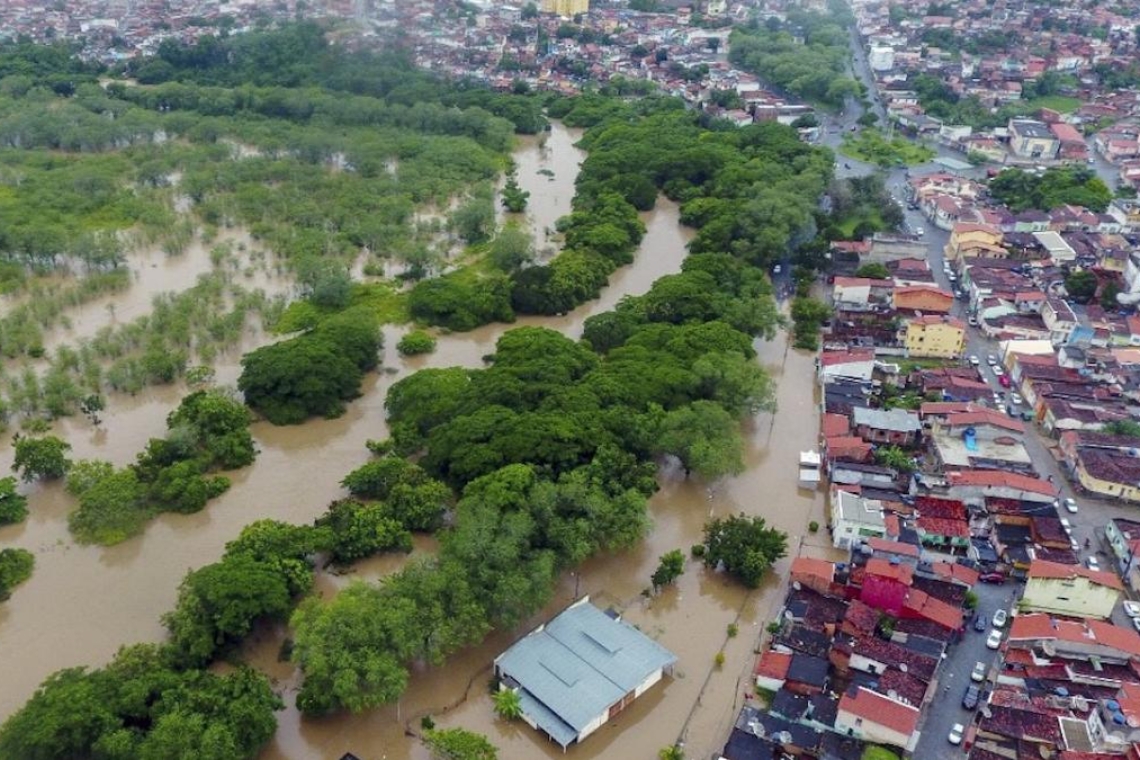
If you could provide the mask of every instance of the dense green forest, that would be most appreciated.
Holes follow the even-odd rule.
[[[757,19],[733,29],[730,39],[729,60],[736,66],[759,75],[764,83],[797,98],[835,109],[842,107],[846,97],[860,94],[858,83],[845,73],[850,55],[847,27],[850,22],[850,13],[841,2],[842,9],[832,9],[827,13],[794,9],[788,11],[785,22],[773,17],[762,22]]]
[[[832,155],[799,142],[793,129],[770,123],[737,129],[686,111],[673,99],[620,100],[591,96],[547,102],[548,114],[588,128],[582,143],[589,154],[578,179],[572,214],[559,224],[565,250],[546,266],[504,254],[414,286],[407,307],[419,319],[462,328],[522,312],[553,313],[593,298],[616,267],[630,260],[644,231],[637,214],[663,193],[681,203],[683,222],[698,230],[681,272],[660,277],[647,292],[587,320],[582,341],[536,326],[503,333],[484,368],[423,369],[392,385],[385,400],[391,438],[369,443],[375,458],[344,477],[351,498],[336,501],[310,526],[262,520],[247,527],[217,562],[188,573],[164,622],[171,634],[166,643],[125,648],[105,668],[57,672],[0,730],[0,757],[249,758],[271,737],[278,701],[264,676],[244,668],[219,676],[206,666],[229,657],[261,621],[289,620],[293,659],[305,676],[296,704],[308,714],[367,709],[400,698],[415,662],[436,664],[495,629],[515,627],[549,601],[560,573],[601,552],[625,550],[646,534],[658,460],[674,456],[687,474],[711,480],[743,470],[742,418],[774,407],[773,382],[755,359],[754,339],[772,339],[780,322],[766,268],[789,254],[810,252],[816,233],[816,202],[831,180]],[[354,53],[341,58],[303,25],[192,48],[169,47],[133,71],[146,85],[107,89],[111,106],[151,118],[177,145],[149,141],[111,153],[139,150],[159,163],[151,177],[179,171],[203,224],[248,223],[305,285],[306,300],[282,316],[301,334],[246,355],[240,383],[248,404],[274,422],[294,423],[313,415],[335,415],[358,393],[361,375],[377,365],[378,322],[391,313],[390,290],[345,281],[343,261],[356,250],[390,251],[356,237],[361,219],[380,219],[397,242],[424,244],[407,220],[413,204],[459,196],[461,214],[448,225],[463,241],[489,243],[484,182],[501,172],[511,130],[527,130],[492,93],[436,82],[400,66],[370,70]],[[131,467],[66,462],[66,449],[49,442],[34,448],[42,477],[67,475],[68,488],[82,495],[130,486],[148,515],[159,509],[198,509],[216,468],[245,467],[257,454],[248,439],[248,415],[223,395],[191,395]],[[756,520],[732,519],[707,525],[708,556],[751,587],[786,550],[786,536]],[[354,583],[327,602],[309,593],[320,563],[344,565],[383,551],[409,551],[413,532],[437,532],[441,549],[374,584]],[[462,132],[434,119],[433,106],[470,105]],[[430,93],[415,129],[398,95],[409,90]],[[343,154],[352,171],[329,171],[330,157]],[[258,149],[239,161],[229,140]],[[374,112],[336,110],[358,98]],[[218,96],[233,110],[211,114]],[[57,108],[79,107],[74,95]]]

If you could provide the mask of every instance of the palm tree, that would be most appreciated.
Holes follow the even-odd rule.
[[[505,689],[497,691],[493,696],[494,706],[495,712],[501,717],[507,720],[516,720],[522,717],[522,713],[521,698],[517,690],[510,689]]]

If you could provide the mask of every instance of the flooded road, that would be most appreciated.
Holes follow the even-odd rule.
[[[579,758],[649,758],[684,732],[689,757],[707,756],[722,742],[747,685],[756,639],[782,597],[786,558],[760,589],[751,593],[691,560],[677,585],[651,600],[641,596],[661,553],[700,542],[703,523],[710,515],[759,514],[789,534],[790,554],[797,552],[808,520],[823,520],[822,495],[797,489],[797,452],[815,446],[819,407],[813,400],[813,356],[789,349],[784,335],[756,347],[778,385],[779,411],[747,422],[747,472],[711,485],[685,480],[681,471],[663,470],[660,490],[649,502],[654,527],[645,541],[630,552],[596,558],[562,580],[555,601],[520,630],[498,632],[439,667],[418,672],[400,703],[361,715],[302,720],[292,705],[297,673],[277,657],[286,631],[281,627],[261,629],[244,650],[249,660],[274,678],[289,707],[279,714],[279,731],[262,755],[264,760],[336,758],[348,750],[367,760],[428,757],[424,748],[405,734],[405,725],[418,732],[420,716],[431,713],[440,727],[463,726],[488,734],[506,760],[563,755],[523,724],[506,724],[493,718],[487,687],[491,661],[519,635],[564,607],[578,594],[591,594],[599,606],[613,605],[680,657],[676,677],[655,688],[573,752]],[[58,484],[29,488],[31,517],[23,524],[0,529],[0,546],[21,546],[36,553],[36,574],[0,607],[0,718],[17,709],[49,673],[66,666],[103,664],[124,644],[163,638],[160,615],[171,608],[185,571],[216,560],[242,527],[262,517],[307,524],[343,493],[338,481],[369,457],[364,441],[387,437],[382,401],[392,383],[422,367],[479,366],[503,331],[522,324],[544,325],[577,337],[587,316],[609,310],[623,295],[644,293],[657,277],[679,270],[690,233],[679,226],[677,206],[663,199],[644,217],[649,230],[632,265],[615,272],[601,298],[559,318],[533,318],[440,337],[436,353],[403,361],[394,345],[407,328],[387,327],[383,366],[397,371],[371,375],[344,417],[279,428],[259,422],[252,431],[261,453],[254,466],[232,474],[233,488],[195,515],[162,515],[140,536],[113,548],[78,547],[69,539],[65,517],[75,505]],[[186,391],[183,387],[151,389],[133,399],[115,398],[102,430],[79,418],[61,421],[56,432],[72,442],[74,459],[96,457],[124,464],[164,429],[164,417]],[[396,570],[407,558],[395,555],[360,563],[352,575],[374,579]],[[567,201],[573,195],[573,172],[557,172],[544,191]],[[232,382],[239,372],[236,350],[218,366],[219,382]],[[556,152],[565,131],[557,126],[550,139],[555,165],[576,160]],[[809,537],[803,550],[828,557],[824,535]],[[348,578],[321,576],[317,588],[329,595]],[[532,188],[531,207],[558,209]],[[10,467],[11,448],[0,447],[0,471]],[[434,552],[432,539],[419,539],[416,553]],[[730,640],[725,630],[736,621],[741,633]],[[713,659],[723,648],[727,660],[718,670]]]

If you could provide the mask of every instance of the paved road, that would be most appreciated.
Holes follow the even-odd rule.
[[[985,640],[992,628],[988,626],[985,632],[975,632],[971,626],[967,630],[962,641],[951,647],[940,669],[938,690],[931,707],[925,711],[920,740],[913,756],[927,760],[936,760],[962,757],[961,749],[949,743],[948,735],[952,726],[957,723],[969,725],[973,713],[963,708],[961,703],[968,685],[972,683],[970,676],[976,662],[984,662],[990,671],[996,660],[997,651],[986,649]],[[990,620],[998,608],[1010,609],[1016,589],[1011,583],[999,586],[980,584],[975,589],[979,599],[979,612]]]

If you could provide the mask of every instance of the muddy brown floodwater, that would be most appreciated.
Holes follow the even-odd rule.
[[[779,600],[789,560],[782,560],[761,589],[750,593],[691,560],[677,586],[650,600],[641,596],[660,554],[700,542],[703,523],[710,515],[759,514],[790,534],[791,555],[800,550],[808,520],[824,521],[821,496],[797,489],[797,452],[815,446],[819,405],[813,398],[813,357],[789,349],[783,334],[774,341],[757,343],[760,359],[778,383],[779,411],[747,421],[747,472],[707,485],[666,467],[660,475],[661,490],[649,501],[654,525],[645,542],[629,552],[596,558],[562,579],[554,602],[519,630],[494,633],[481,645],[456,654],[441,668],[419,668],[400,703],[360,715],[302,720],[292,704],[298,674],[277,657],[285,632],[282,626],[261,628],[244,649],[249,660],[274,678],[289,706],[279,714],[279,728],[262,760],[336,758],[348,750],[367,760],[428,757],[404,726],[418,730],[420,716],[431,713],[439,726],[463,726],[488,734],[508,760],[563,754],[524,725],[495,720],[487,689],[491,660],[519,635],[568,604],[577,592],[622,609],[627,617],[678,655],[677,673],[571,752],[579,758],[651,758],[683,733],[690,757],[707,756],[722,742],[745,690],[757,638]],[[339,480],[369,457],[364,441],[387,436],[382,402],[390,384],[422,367],[479,366],[503,331],[522,324],[544,325],[578,338],[586,317],[608,310],[624,295],[644,293],[658,276],[678,271],[690,233],[679,225],[677,205],[663,199],[644,218],[649,229],[633,264],[615,273],[602,297],[560,318],[531,318],[440,337],[436,353],[404,361],[393,348],[406,328],[387,327],[383,366],[397,371],[371,375],[344,417],[279,428],[259,422],[252,430],[261,452],[254,466],[231,474],[234,486],[196,515],[162,515],[139,537],[112,548],[80,547],[69,539],[65,515],[75,505],[58,484],[29,488],[31,515],[24,524],[0,529],[0,546],[22,546],[37,554],[36,573],[0,609],[0,719],[17,709],[51,671],[74,665],[101,666],[123,644],[162,639],[161,614],[173,606],[178,584],[188,570],[216,560],[245,524],[267,517],[299,523],[311,522],[341,491]],[[149,390],[132,399],[116,398],[101,430],[79,418],[61,421],[56,431],[72,442],[74,458],[100,457],[123,465],[164,428],[164,419],[186,390],[175,387]],[[575,155],[567,132],[557,124],[548,142],[556,179],[529,187],[536,215],[550,194],[564,205],[573,193]],[[374,580],[401,567],[406,557],[380,557],[357,566],[351,576]],[[217,369],[223,383],[237,377],[239,352],[233,351]],[[330,595],[349,579],[322,575],[317,590]],[[829,557],[823,536],[804,540],[803,551]],[[0,440],[0,472],[11,466],[11,448]],[[419,539],[416,553],[434,552],[432,539]],[[713,657],[723,649],[727,662],[716,670]],[[730,640],[725,630],[736,621],[741,633]],[[255,331],[243,350],[262,339]]]

